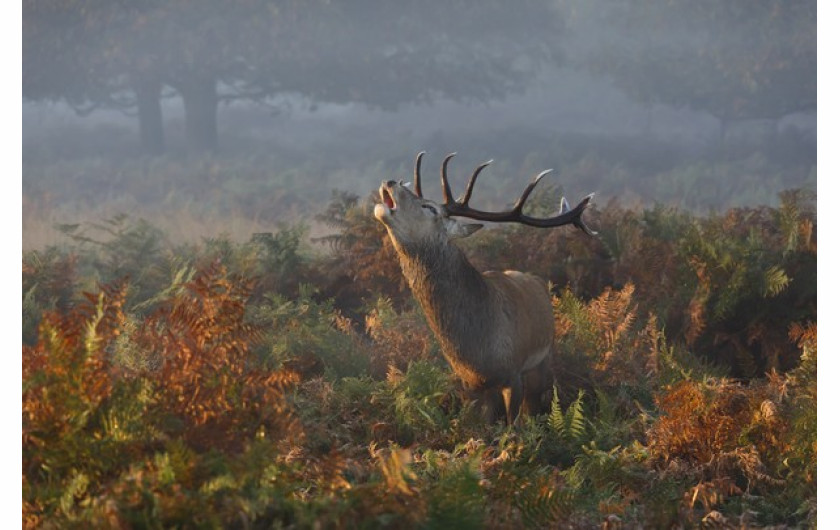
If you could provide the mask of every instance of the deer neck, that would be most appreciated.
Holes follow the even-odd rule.
[[[447,241],[442,245],[415,243],[404,245],[396,244],[402,270],[411,290],[421,306],[433,331],[441,344],[445,356],[452,362],[472,364],[481,356],[480,345],[476,343],[476,335],[481,336],[481,326],[493,325],[488,317],[493,302],[488,284],[481,273],[471,265],[462,251],[454,244]]]

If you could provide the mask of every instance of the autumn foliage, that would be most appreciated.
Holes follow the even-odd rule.
[[[224,268],[218,265],[199,271],[139,323],[124,312],[127,285],[104,286],[97,295],[85,293],[83,299],[66,313],[46,312],[39,326],[39,340],[33,347],[24,347],[23,444],[26,466],[25,490],[67,485],[79,489],[73,495],[103,494],[95,490],[98,481],[129,473],[131,461],[177,440],[185,450],[239,452],[255,437],[283,440],[299,434],[285,392],[297,379],[294,374],[265,369],[252,361],[249,350],[260,338],[260,330],[244,321],[248,284],[228,278]],[[23,517],[32,524],[56,510],[74,520],[73,511],[63,497],[57,505],[34,503]],[[122,356],[131,356],[130,365],[118,362]],[[123,499],[131,509],[135,501]]]
[[[547,414],[529,418],[517,430],[484,423],[440,356],[438,345],[400,276],[398,265],[365,201],[337,195],[323,216],[335,233],[306,244],[305,229],[284,227],[241,244],[221,238],[193,246],[167,247],[147,225],[122,224],[106,242],[77,237],[65,246],[25,254],[23,268],[23,526],[29,528],[261,528],[284,527],[354,528],[695,527],[814,526],[816,518],[816,220],[809,197],[793,192],[782,195],[779,207],[744,208],[702,217],[662,207],[639,211],[613,204],[591,211],[597,239],[572,231],[510,227],[486,229],[463,243],[472,260],[483,268],[517,268],[535,272],[552,282],[556,337]]]

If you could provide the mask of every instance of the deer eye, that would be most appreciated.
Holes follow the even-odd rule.
[[[422,204],[421,206],[424,210],[425,211],[434,216],[438,216],[438,212],[437,209],[433,206],[429,204]]]

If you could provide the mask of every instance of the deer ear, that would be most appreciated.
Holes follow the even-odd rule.
[[[463,238],[471,235],[483,227],[483,224],[475,223],[468,223],[460,222],[450,218],[446,219],[446,229],[450,239]]]

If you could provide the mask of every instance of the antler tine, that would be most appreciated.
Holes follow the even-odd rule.
[[[532,182],[527,186],[520,197],[515,204],[513,208],[513,212],[521,213],[523,207],[525,202],[533,190],[542,178],[549,173],[553,171],[552,169],[547,169],[549,170],[545,170],[536,176]]]
[[[442,164],[441,175],[444,192],[444,201],[443,206],[449,216],[457,216],[492,222],[513,222],[530,226],[546,228],[571,224],[589,235],[594,235],[598,233],[588,228],[581,218],[583,211],[589,206],[594,194],[588,195],[574,207],[570,209],[565,199],[561,200],[560,210],[557,215],[546,218],[538,218],[526,215],[521,212],[528,198],[542,178],[553,170],[546,170],[538,174],[527,186],[516,202],[511,210],[499,212],[490,212],[473,209],[468,204],[477,176],[491,161],[482,164],[475,169],[469,181],[463,198],[457,201],[453,201],[446,171],[448,162],[454,155],[454,153],[447,156]]]
[[[491,159],[476,167],[468,182],[465,192],[463,196],[458,202],[465,206],[467,206],[472,194],[473,188],[479,173],[494,161]]]
[[[422,192],[421,180],[420,173],[422,157],[423,157],[426,151],[420,151],[416,157],[414,173],[414,190],[416,195],[421,198],[423,197]]]
[[[453,152],[446,156],[442,162],[441,171],[441,180],[444,197],[444,204],[449,204],[454,202],[453,199],[450,185],[448,181],[447,172],[447,168],[449,161],[457,154]]]
[[[579,215],[575,220],[572,221],[573,225],[585,232],[588,235],[593,236],[597,236],[598,232],[591,229],[585,224]],[[581,203],[585,202],[584,209],[594,197],[594,192],[586,196]]]

